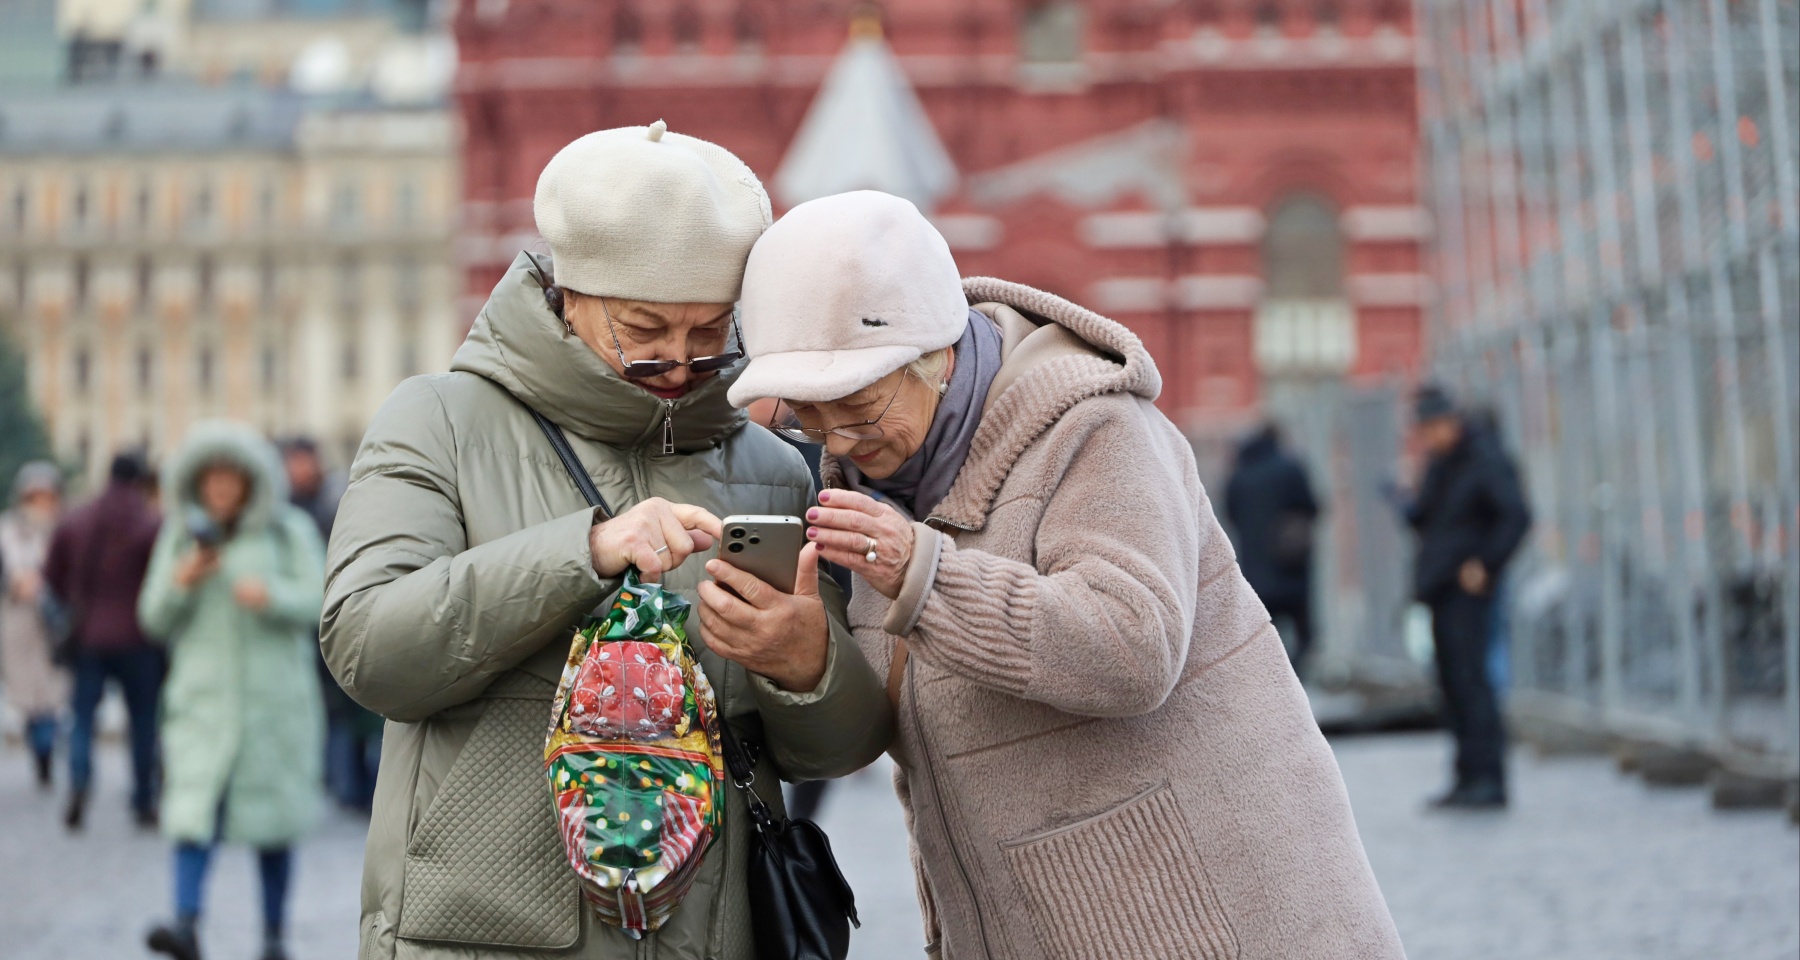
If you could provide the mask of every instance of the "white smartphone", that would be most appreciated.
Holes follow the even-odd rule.
[[[723,518],[724,539],[719,552],[720,558],[785,593],[793,594],[799,553],[805,544],[805,524],[799,517],[775,515],[734,515]]]

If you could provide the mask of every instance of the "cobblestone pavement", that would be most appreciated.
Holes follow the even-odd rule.
[[[1336,745],[1367,847],[1413,960],[1792,960],[1800,954],[1800,835],[1775,813],[1713,813],[1700,790],[1649,790],[1600,759],[1515,760],[1515,806],[1501,815],[1427,815],[1420,800],[1440,784],[1446,749],[1442,736],[1425,734],[1343,740]],[[68,837],[57,820],[58,803],[29,786],[25,756],[16,748],[0,749],[0,959],[9,960],[87,960],[140,957],[142,931],[168,910],[168,855],[161,839],[132,830],[125,814],[123,757],[113,746],[102,752],[97,798],[86,833]],[[821,817],[856,892],[864,924],[853,942],[854,960],[918,960],[922,943],[900,816],[882,764],[835,787]],[[353,958],[362,822],[336,814],[300,851],[292,935],[295,960]],[[255,880],[249,853],[233,849],[222,856],[210,889],[206,931],[210,960],[247,960],[256,954]]]

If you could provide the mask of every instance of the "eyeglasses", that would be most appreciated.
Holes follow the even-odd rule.
[[[879,423],[891,408],[911,371],[905,369],[902,376],[877,417],[870,420],[828,428],[810,428],[802,426],[797,416],[790,409],[786,417],[778,423],[772,421],[768,428],[787,439],[818,444],[823,444],[832,435],[858,441],[878,439],[886,434]]]
[[[597,297],[608,325],[624,376],[633,380],[648,379],[664,375],[679,366],[687,366],[692,373],[703,374],[721,370],[740,360],[744,355],[741,334],[737,324],[735,309],[731,323],[733,341],[737,347],[735,351],[687,360],[654,360],[630,361],[626,360],[604,297]],[[553,285],[535,256],[525,250],[544,293],[547,305],[570,333],[574,332],[564,313],[564,300],[561,289]]]
[[[617,352],[623,375],[629,379],[638,380],[661,376],[680,366],[687,366],[692,373],[703,374],[721,370],[740,360],[744,356],[741,337],[734,312],[731,324],[732,338],[738,349],[725,353],[686,360],[649,360],[627,361],[603,297],[598,297],[599,301]]]

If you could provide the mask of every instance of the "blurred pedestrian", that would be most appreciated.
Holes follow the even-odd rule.
[[[316,441],[308,437],[298,436],[283,441],[279,447],[289,486],[289,502],[311,518],[323,541],[328,540],[343,491],[343,477],[327,472]]]
[[[553,256],[519,255],[494,288],[445,374],[412,378],[398,387],[367,428],[333,532],[322,646],[345,690],[389,719],[365,861],[360,946],[363,958],[745,959],[753,953],[747,855],[755,827],[745,805],[727,785],[716,841],[701,856],[694,885],[663,926],[638,938],[584,903],[544,781],[543,740],[574,627],[616,591],[630,567],[694,603],[688,625],[725,724],[763,747],[755,775],[765,802],[781,805],[773,781],[839,776],[863,767],[891,743],[891,712],[878,679],[849,635],[836,588],[816,575],[816,551],[802,549],[791,594],[720,561],[701,565],[722,534],[722,515],[801,513],[812,495],[802,458],[728,405],[726,391],[744,365],[734,315],[746,255],[769,221],[769,200],[753,172],[722,147],[667,131],[662,122],[590,133],[556,153],[539,178],[533,212]],[[598,512],[570,477],[585,472],[612,510]],[[730,597],[711,577],[739,589]]]
[[[795,418],[776,427],[825,445],[818,507],[807,510],[808,538],[857,577],[850,626],[897,706],[896,789],[909,816],[928,940],[949,957],[1318,958],[1400,959],[1403,949],[1357,833],[1343,782],[1265,610],[1243,578],[1199,480],[1191,445],[1155,405],[1162,378],[1140,340],[1123,326],[1049,293],[991,278],[960,279],[947,243],[909,201],[864,190],[798,204],[762,236],[749,259],[740,311],[751,362],[730,392],[734,404],[781,396]]]
[[[1415,431],[1428,463],[1406,517],[1419,538],[1414,569],[1415,597],[1431,609],[1434,652],[1446,719],[1455,740],[1454,779],[1450,789],[1432,802],[1439,807],[1497,808],[1506,806],[1505,734],[1489,663],[1495,586],[1530,527],[1530,516],[1514,465],[1492,433],[1462,413],[1441,387],[1426,385],[1415,396]]]
[[[326,717],[325,777],[327,786],[341,807],[367,813],[371,809],[379,760],[382,719],[350,698],[331,675],[317,644],[317,625],[313,631],[316,664]],[[343,489],[341,478],[326,471],[316,443],[308,437],[293,437],[281,442],[280,449],[290,488],[290,503],[311,517],[323,543],[328,541]]]
[[[32,461],[22,466],[14,478],[9,509],[0,514],[0,575],[5,576],[0,596],[0,673],[3,677],[6,701],[22,718],[39,788],[49,790],[60,713],[67,704],[67,674],[52,661],[51,640],[43,615],[44,588],[43,568],[61,506],[62,472],[48,461]]]
[[[132,774],[130,801],[136,823],[145,829],[156,826],[155,783],[157,768],[156,713],[164,666],[163,652],[149,643],[137,620],[137,603],[159,525],[159,517],[143,495],[142,484],[149,467],[138,453],[124,452],[112,459],[107,487],[92,501],[70,512],[57,526],[46,562],[44,580],[66,612],[71,629],[68,643],[73,681],[69,745],[70,791],[63,821],[70,831],[83,826],[92,777],[92,754],[96,717],[109,679],[118,685],[126,703]]]
[[[1238,563],[1245,577],[1275,622],[1286,619],[1294,642],[1289,657],[1297,673],[1305,663],[1313,642],[1312,607],[1312,567],[1315,527],[1320,510],[1303,463],[1284,448],[1278,426],[1268,422],[1242,444],[1225,490],[1225,514],[1237,534]]]
[[[263,960],[285,958],[283,939],[294,843],[310,828],[319,802],[323,731],[312,638],[322,602],[323,552],[313,521],[287,503],[286,480],[272,445],[245,425],[215,421],[196,425],[164,470],[163,488],[167,516],[138,608],[145,629],[168,647],[170,660],[161,731],[165,756],[162,831],[174,844],[174,920],[150,931],[149,948],[183,960],[199,957],[197,933],[205,879],[217,841],[245,844],[258,850],[264,932]]]

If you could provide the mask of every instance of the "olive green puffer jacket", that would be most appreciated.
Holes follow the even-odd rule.
[[[354,699],[389,718],[366,856],[361,933],[362,958],[576,957],[747,960],[752,954],[745,879],[750,824],[739,791],[728,789],[725,823],[690,894],[662,931],[636,942],[599,923],[585,907],[564,856],[541,759],[551,700],[574,626],[618,589],[591,568],[587,535],[594,518],[524,404],[561,425],[598,488],[616,512],[651,496],[700,505],[715,513],[800,514],[812,500],[811,479],[798,453],[726,404],[734,367],[669,405],[619,377],[547,310],[539,283],[522,254],[494,291],[447,374],[414,378],[398,387],[366,432],[331,538],[322,640],[329,667]],[[841,597],[826,580],[832,651],[825,680],[809,695],[789,695],[712,653],[693,630],[700,658],[735,729],[766,744],[759,780],[834,778],[861,768],[889,745],[893,719],[883,687],[846,631]],[[663,580],[692,599],[705,571],[695,558]],[[663,454],[664,424],[672,417],[676,452]]]

